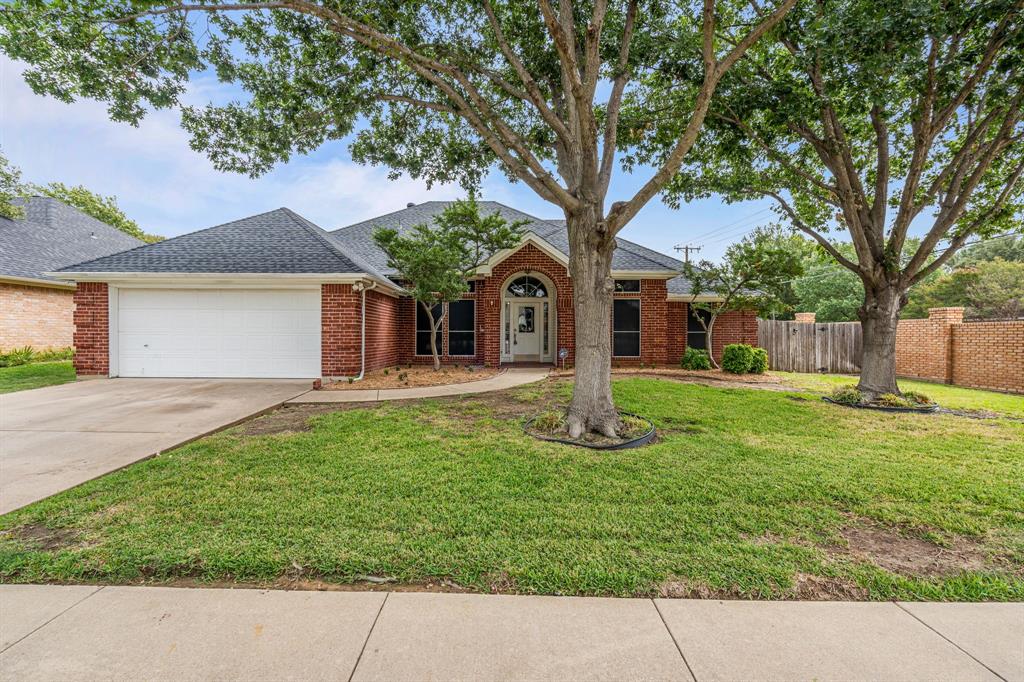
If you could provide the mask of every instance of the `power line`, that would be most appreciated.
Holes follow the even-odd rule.
[[[756,217],[772,211],[771,207],[765,207],[751,214],[725,224],[719,226],[694,238],[694,241],[701,241],[715,234]]]

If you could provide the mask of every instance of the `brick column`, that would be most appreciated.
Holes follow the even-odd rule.
[[[83,282],[78,284],[74,296],[74,308],[73,317],[75,328],[73,336],[75,348],[73,364],[78,376],[109,376],[109,309],[108,284],[100,282]]]
[[[361,348],[360,341],[360,295],[354,291],[351,284],[322,284],[321,289],[321,374],[326,377],[352,376],[359,373]]]
[[[665,280],[641,280],[641,361],[646,364],[653,365],[664,365],[667,361],[668,333],[667,293],[667,284]]]

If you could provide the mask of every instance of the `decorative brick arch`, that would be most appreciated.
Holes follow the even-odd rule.
[[[488,366],[500,365],[502,332],[501,327],[501,308],[504,284],[515,274],[528,271],[544,275],[553,284],[555,291],[552,300],[557,311],[557,334],[555,354],[559,348],[568,348],[567,364],[572,364],[574,356],[574,345],[575,331],[571,281],[564,265],[556,261],[531,243],[528,243],[493,267],[489,276],[479,283],[477,291],[478,310],[478,340],[482,354],[481,360]]]

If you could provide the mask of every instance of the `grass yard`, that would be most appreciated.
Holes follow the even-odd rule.
[[[0,517],[0,579],[6,582],[233,582],[297,587],[330,583],[362,584],[366,576],[391,576],[399,582],[486,591],[561,594],[704,596],[709,597],[971,600],[1022,600],[1024,590],[1024,423],[1006,419],[974,419],[951,415],[884,414],[830,406],[809,394],[697,385],[652,378],[627,378],[614,382],[619,407],[654,419],[661,441],[644,449],[600,452],[541,442],[522,434],[522,420],[568,397],[569,384],[553,380],[498,394],[344,409],[331,406],[287,408]]]
[[[75,372],[70,361],[59,361],[27,364],[13,367],[0,368],[0,393],[7,393],[65,383],[76,380]]]
[[[929,382],[899,379],[898,384],[901,389],[921,392],[933,399],[943,407],[956,410],[983,411],[996,412],[1015,417],[1024,418],[1024,395],[1016,395]],[[838,386],[856,384],[859,378],[855,375],[796,373],[772,371],[773,375],[779,377],[784,383],[797,388],[819,392],[825,394],[830,392]]]

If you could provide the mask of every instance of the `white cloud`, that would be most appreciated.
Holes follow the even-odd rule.
[[[178,111],[152,111],[137,127],[109,121],[104,104],[86,100],[68,104],[34,94],[21,77],[23,66],[0,55],[0,146],[9,159],[23,170],[26,180],[39,183],[54,181],[84,185],[99,193],[117,196],[120,205],[148,231],[169,237],[286,205],[329,230],[404,207],[409,202],[455,198],[463,193],[454,185],[427,189],[425,183],[406,178],[389,181],[386,169],[361,166],[351,161],[342,143],[334,143],[311,158],[298,157],[258,179],[216,171],[205,156],[190,149],[187,134],[180,128]],[[209,78],[192,84],[184,99],[201,103],[228,90]]]

